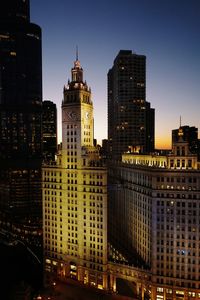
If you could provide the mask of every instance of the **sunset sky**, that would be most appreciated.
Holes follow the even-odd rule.
[[[92,90],[92,95],[94,106],[95,130],[95,137],[100,143],[103,138],[107,138],[107,71],[112,67],[114,59],[120,50],[131,50],[138,54],[147,55],[146,75],[147,85],[146,89],[147,99],[155,109],[156,147],[163,148],[171,148],[171,130],[179,126],[180,114],[182,119],[182,125],[196,126],[200,129],[200,0],[126,0],[122,1],[110,0],[95,1],[91,0],[80,1],[54,0],[30,0],[31,8],[31,21],[41,26],[42,30],[43,70],[43,99],[56,102],[58,111],[58,137],[61,142],[61,104],[64,85],[71,76],[71,70],[75,57],[77,44],[79,49],[79,59],[84,70],[84,78]]]

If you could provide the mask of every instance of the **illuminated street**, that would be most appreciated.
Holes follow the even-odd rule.
[[[36,299],[41,299],[45,300],[49,299],[60,300],[90,300],[97,299],[95,300],[110,299],[120,299],[124,300],[137,299],[135,298],[130,297],[114,294],[106,293],[106,292],[94,289],[88,288],[74,281],[70,280],[69,279],[67,283],[66,284],[62,283],[57,284],[53,287],[41,293],[39,297],[35,298]]]

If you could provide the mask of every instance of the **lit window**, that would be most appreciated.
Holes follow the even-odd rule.
[[[16,56],[16,52],[13,51],[11,52],[10,53],[11,56]]]

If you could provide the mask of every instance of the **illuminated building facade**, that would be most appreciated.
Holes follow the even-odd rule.
[[[41,122],[42,106],[42,73],[41,50],[41,30],[39,26],[30,22],[29,11],[29,1],[9,0],[3,0],[1,4],[0,17],[0,167],[0,201],[1,221],[5,224],[22,228],[25,224],[29,224],[29,229],[31,224],[38,225],[42,218],[41,174],[42,148]]]
[[[111,148],[112,159],[117,160],[121,160],[121,155],[129,149],[132,151],[139,149],[141,153],[151,153],[154,149],[154,109],[150,108],[150,103],[146,101],[146,57],[142,55],[138,55],[129,50],[121,50],[118,54],[114,61],[113,67],[108,71],[108,137]]]
[[[91,98],[91,91],[87,84],[83,79],[83,70],[77,57],[71,72],[71,79],[65,87],[64,85],[62,108],[62,148],[58,154],[55,164],[44,165],[43,170],[43,217],[45,270],[46,280],[69,277],[75,278],[82,282],[92,285],[99,288],[107,289],[107,171],[99,157],[98,149],[93,146],[93,104]]]
[[[109,185],[112,191],[109,195],[108,223],[109,241],[113,244],[113,248],[118,249],[131,264],[143,265],[143,269],[150,270],[150,296],[153,300],[200,299],[200,271],[199,267],[200,257],[199,243],[200,225],[199,221],[200,209],[200,166],[197,160],[197,154],[190,153],[188,142],[184,141],[182,128],[178,129],[178,141],[173,144],[172,153],[166,156],[132,154],[128,153],[123,155],[121,165],[110,167],[109,175],[110,181]],[[134,261],[129,260],[136,252],[139,258]],[[118,222],[119,218],[122,222]]]
[[[43,158],[46,162],[47,161],[55,160],[55,156],[57,152],[57,111],[56,104],[51,101],[47,100],[44,100],[42,104],[42,129],[43,149]]]

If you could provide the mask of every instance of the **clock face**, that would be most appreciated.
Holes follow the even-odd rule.
[[[89,112],[86,112],[85,114],[85,118],[88,119],[89,119]]]
[[[68,115],[69,119],[76,120],[77,119],[77,115],[74,111],[70,111],[69,113],[68,111]]]

